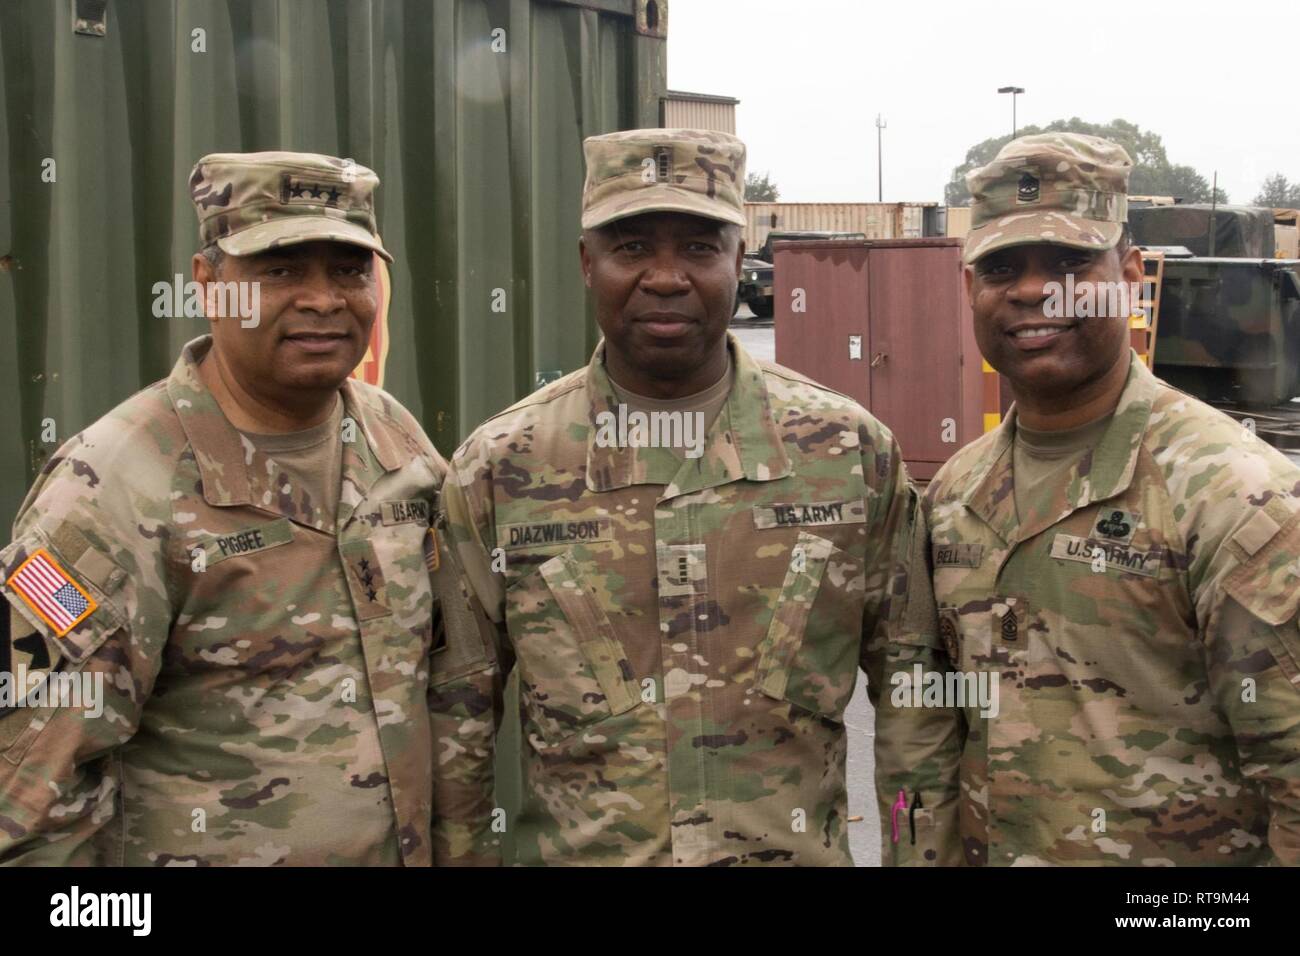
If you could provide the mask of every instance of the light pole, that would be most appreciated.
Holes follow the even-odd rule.
[[[883,202],[883,176],[882,153],[882,131],[887,125],[882,119],[881,114],[878,114],[875,122],[878,132],[878,202]]]
[[[998,89],[998,94],[1004,94],[1008,93],[1012,94],[1013,110],[1013,139],[1015,138],[1017,130],[1016,115],[1016,95],[1024,93],[1026,89],[1016,86],[1005,86]]]

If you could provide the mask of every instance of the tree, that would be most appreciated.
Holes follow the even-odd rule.
[[[748,202],[774,202],[779,200],[779,188],[770,180],[769,173],[765,172],[761,174],[752,172],[746,175],[744,200]]]
[[[1066,120],[1056,120],[1044,127],[1026,126],[1017,131],[1017,136],[1049,132],[1075,132],[1099,136],[1117,143],[1125,149],[1134,163],[1128,190],[1132,195],[1169,195],[1179,197],[1188,202],[1208,202],[1212,199],[1210,183],[1190,166],[1170,164],[1160,136],[1119,118],[1107,124],[1089,123],[1077,117]],[[967,173],[992,161],[998,151],[1012,139],[1009,134],[985,140],[969,149],[963,164],[955,168],[945,191],[946,205],[967,205],[971,198],[964,179]],[[1217,193],[1218,203],[1228,203],[1228,196],[1222,188]]]
[[[1253,200],[1253,205],[1280,208],[1300,209],[1300,182],[1290,183],[1282,173],[1278,172],[1272,174],[1265,179],[1259,192]]]

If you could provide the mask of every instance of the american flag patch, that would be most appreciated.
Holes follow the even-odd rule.
[[[38,549],[25,560],[7,581],[7,586],[23,598],[34,611],[62,637],[99,607],[94,599],[67,574],[45,549]]]

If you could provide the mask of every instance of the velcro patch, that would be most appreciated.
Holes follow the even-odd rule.
[[[690,544],[686,545],[662,545],[657,548],[657,559],[659,578],[659,594],[666,598],[708,593],[707,560],[707,544]]]
[[[1159,548],[1147,551],[1108,541],[1101,541],[1062,533],[1055,536],[1050,553],[1052,557],[1091,565],[1100,558],[1104,560],[1105,569],[1151,577],[1156,577],[1163,562],[1164,550]]]
[[[972,543],[959,543],[943,545],[936,544],[932,545],[932,553],[934,568],[949,567],[977,568],[982,560],[984,545]]]
[[[421,499],[409,499],[405,500],[384,501],[381,506],[382,524],[388,526],[409,523],[429,524],[429,504],[427,500]]]
[[[1280,531],[1281,525],[1262,509],[1256,511],[1233,535],[1232,540],[1241,547],[1250,558],[1257,553]]]
[[[216,564],[229,558],[245,556],[290,543],[294,540],[291,524],[286,517],[264,524],[223,535],[206,535],[203,544],[208,565]]]
[[[507,550],[552,545],[560,546],[575,543],[587,543],[599,541],[612,541],[614,537],[610,518],[587,518],[578,520],[535,523],[521,523],[499,526],[498,531],[498,543]]]
[[[35,613],[61,638],[98,609],[96,600],[68,574],[45,548],[35,550],[15,571],[6,582],[7,587],[22,598]]]
[[[753,506],[752,511],[756,529],[765,529],[795,526],[817,526],[862,523],[866,522],[866,507],[863,498],[845,501],[794,503],[775,503],[769,506]]]

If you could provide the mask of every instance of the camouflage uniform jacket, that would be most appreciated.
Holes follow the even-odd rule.
[[[482,425],[454,455],[443,498],[451,533],[488,616],[497,622],[500,672],[518,671],[524,795],[521,819],[513,823],[521,863],[669,865],[850,865],[846,821],[844,713],[861,663],[876,687],[896,555],[913,500],[896,444],[889,432],[854,402],[778,365],[756,362],[731,338],[736,380],[727,402],[705,438],[703,456],[679,458],[666,448],[601,447],[597,414],[616,410],[599,345],[589,366],[548,385]],[[491,727],[458,745],[480,755],[479,773],[464,786],[490,788]],[[488,714],[487,694],[501,691],[486,684],[473,709]]]
[[[344,384],[344,446],[337,533],[303,523],[300,496],[228,422],[199,378],[196,365],[211,343],[206,336],[189,344],[169,377],[131,398],[62,447],[31,490],[16,520],[13,543],[0,552],[3,591],[12,606],[14,663],[102,676],[106,700],[98,718],[84,708],[16,709],[0,718],[0,861],[23,863],[186,864],[429,864],[430,858],[432,726],[428,709],[434,599],[424,547],[445,464],[408,412],[380,390],[352,380]],[[68,630],[18,593],[11,578],[31,558],[40,556],[73,581],[91,611]]]
[[[938,473],[925,495],[941,641],[959,672],[989,671],[1001,676],[998,714],[984,719],[965,707],[968,737],[960,758],[959,823],[964,860],[971,865],[1080,864],[1162,865],[1300,863],[1300,470],[1228,417],[1159,381],[1132,355],[1130,375],[1113,419],[1095,449],[1051,486],[1034,489],[1030,513],[1017,517],[1012,491],[1013,411],[1001,427],[960,450]],[[954,768],[951,752],[937,764]]]

